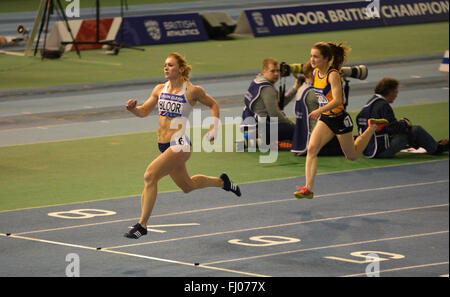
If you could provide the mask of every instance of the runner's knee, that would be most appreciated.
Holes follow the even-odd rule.
[[[188,178],[190,179],[186,181],[181,184],[180,187],[184,193],[188,193],[196,189],[196,176],[192,176],[194,177]]]
[[[320,147],[319,145],[310,143],[308,146],[307,151],[307,152],[310,156],[314,155],[318,155],[319,151],[320,151]]]
[[[346,159],[350,161],[356,161],[358,158],[359,157],[356,152],[356,148],[355,147],[355,151],[349,151],[351,152],[344,150],[343,151]]]
[[[191,186],[187,185],[184,185],[180,187],[183,192],[184,193],[186,194],[194,190],[195,189]]]
[[[150,185],[156,182],[155,177],[154,170],[153,172],[152,168],[147,168],[147,169],[144,174],[144,181],[146,185]]]

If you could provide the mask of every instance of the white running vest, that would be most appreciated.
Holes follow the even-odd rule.
[[[176,94],[167,93],[167,89],[170,82],[166,82],[164,87],[159,96],[158,103],[159,115],[168,117],[172,118],[181,117],[189,118],[190,113],[192,112],[193,108],[190,104],[186,99],[186,92],[187,82],[184,83],[181,91]]]

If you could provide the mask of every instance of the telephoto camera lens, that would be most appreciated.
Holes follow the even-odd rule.
[[[293,74],[302,74],[302,72],[303,64],[290,64],[291,72]]]
[[[360,66],[350,66],[342,67],[341,70],[343,74],[344,77],[349,77],[361,80],[365,80],[367,78],[368,74],[368,70],[367,66],[363,65],[358,65]]]
[[[350,77],[355,79],[364,80],[367,78],[368,74],[368,69],[366,65],[361,65],[357,66],[345,66],[341,68],[341,72],[344,77]],[[303,64],[288,64],[284,62],[280,62],[280,76],[282,77],[286,77],[292,74],[294,75],[297,74],[302,74]]]
[[[286,77],[292,74],[294,75],[297,74],[301,74],[302,72],[303,64],[288,64],[284,62],[281,62],[280,65],[280,76],[282,77]]]

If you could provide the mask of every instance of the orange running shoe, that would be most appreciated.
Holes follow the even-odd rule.
[[[282,142],[278,141],[278,148],[281,149],[292,149],[292,143],[288,142]]]
[[[298,199],[306,198],[307,199],[312,199],[314,197],[314,193],[305,187],[303,187],[297,186],[297,190],[300,190],[296,192],[294,192],[294,196]]]
[[[376,132],[378,132],[382,130],[384,128],[389,124],[388,120],[384,119],[378,119],[370,118],[369,120],[368,118],[368,123],[369,127],[373,126],[377,126],[377,128]]]

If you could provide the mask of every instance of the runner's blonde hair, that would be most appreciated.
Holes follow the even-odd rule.
[[[172,53],[167,56],[170,57],[174,58],[177,62],[180,68],[184,68],[184,72],[183,70],[182,75],[184,81],[188,81],[192,70],[192,66],[188,64],[186,58],[180,54],[175,52]]]

